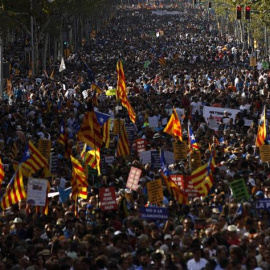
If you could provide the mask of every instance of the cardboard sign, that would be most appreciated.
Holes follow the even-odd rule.
[[[127,182],[126,187],[132,190],[137,191],[138,185],[139,180],[142,172],[143,171],[139,169],[134,167],[131,167],[128,178]]]
[[[107,211],[119,209],[118,208],[116,200],[115,187],[103,188],[105,187],[101,188],[100,189],[99,193],[100,201],[100,207],[102,211]]]
[[[120,119],[114,119],[113,123],[114,121],[113,131],[113,135],[119,135],[120,133],[120,131],[123,124],[124,126],[124,120]]]
[[[38,149],[43,156],[48,160],[49,160],[51,152],[51,140],[39,139],[38,145]]]
[[[194,151],[190,153],[190,165],[191,171],[194,171],[201,166],[201,155],[200,151]]]
[[[260,148],[260,157],[263,162],[270,162],[270,145],[262,145]]]
[[[174,143],[174,159],[177,161],[185,159],[187,159],[187,153],[188,151],[187,142],[185,141],[182,142],[176,141]]]
[[[256,202],[256,206],[255,204],[256,209],[265,209],[269,210],[270,208],[270,198],[264,198],[266,199],[261,199],[257,201]]]
[[[146,220],[168,220],[169,216],[168,209],[163,207],[141,207],[140,210],[140,215],[141,219]]]
[[[31,205],[40,206],[45,206],[46,202],[47,192],[47,180],[45,179],[35,179],[33,178],[28,180],[27,191],[27,204]]]
[[[256,61],[256,57],[252,56],[250,56],[250,61],[249,65],[252,67],[255,67],[257,65]]]
[[[162,201],[163,201],[163,194],[162,183],[161,179],[157,179],[159,180],[152,181],[147,183],[148,200],[151,204],[158,203]]]
[[[247,190],[245,181],[242,179],[238,179],[240,180],[233,181],[230,185],[231,188],[233,193],[233,197],[234,197],[238,200],[236,201],[241,201],[249,199],[250,196],[249,195]]]

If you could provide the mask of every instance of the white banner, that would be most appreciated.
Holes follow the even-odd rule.
[[[209,123],[209,118],[211,123],[211,119],[215,119],[217,123],[220,123],[220,121],[224,115],[224,111],[227,111],[230,118],[233,118],[233,122],[235,121],[235,117],[237,113],[241,112],[240,110],[234,109],[225,108],[215,107],[204,106],[203,111],[203,116],[207,124]],[[216,130],[218,129],[218,126],[213,125],[210,127]]]

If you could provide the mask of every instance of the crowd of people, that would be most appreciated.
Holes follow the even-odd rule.
[[[116,61],[122,58],[129,101],[136,114],[133,138],[130,138],[130,155],[125,158],[116,155],[118,136],[112,133],[109,148],[101,147],[101,158],[107,156],[112,157],[100,175],[94,174],[88,176],[89,186],[87,199],[80,199],[77,214],[75,201],[70,197],[63,203],[58,195],[49,196],[49,210],[47,215],[36,211],[36,207],[27,205],[25,200],[0,211],[0,269],[50,270],[61,269],[155,270],[244,269],[270,269],[270,216],[269,211],[270,187],[270,163],[262,161],[259,149],[255,144],[260,117],[265,106],[267,119],[270,107],[268,67],[269,57],[257,54],[257,66],[249,67],[252,52],[241,45],[233,36],[220,34],[214,15],[207,10],[183,2],[172,6],[165,5],[151,9],[140,5],[119,8],[109,23],[78,51],[71,54],[65,61],[66,69],[49,78],[43,73],[33,78],[24,73],[23,59],[12,57],[12,47],[4,52],[5,57],[18,72],[12,75],[12,91],[0,101],[0,151],[5,173],[0,192],[2,198],[14,173],[13,162],[22,160],[26,143],[30,141],[37,146],[40,138],[50,140],[57,157],[57,169],[47,178],[50,183],[50,193],[57,193],[59,187],[68,188],[71,184],[71,158],[65,155],[66,148],[59,143],[60,127],[63,120],[69,137],[68,147],[72,156],[81,157],[76,134],[87,110],[92,107],[110,115],[112,119],[125,119],[125,125],[131,124],[127,111],[113,95],[105,95],[106,91],[117,89]],[[188,142],[188,123],[192,128],[201,152],[202,165],[207,163],[211,154],[209,143],[217,154],[213,186],[206,197],[190,196],[186,205],[178,203],[163,181],[163,200],[155,206],[168,208],[168,219],[145,220],[141,218],[141,207],[152,207],[147,195],[147,183],[160,178],[160,169],[153,169],[150,163],[143,164],[134,141],[144,139],[147,143],[144,150],[163,150],[173,152],[174,138],[163,132],[171,111],[176,108],[183,112],[181,119],[183,140]],[[99,193],[101,187],[115,187],[118,210],[101,211]],[[191,175],[189,155],[184,159],[176,160],[167,167],[171,175]],[[142,172],[136,191],[126,188],[130,167],[140,168]],[[232,192],[231,183],[243,178],[249,197],[241,201]],[[212,116],[205,118],[204,107],[224,108],[222,115],[218,120]],[[104,91],[98,95],[90,89],[93,81]],[[159,126],[152,128],[148,119],[155,116]],[[17,148],[16,156],[12,155],[14,143]],[[238,109],[238,113],[233,117],[230,111]],[[257,207],[257,202],[261,202],[266,207]],[[28,177],[23,181],[27,185]],[[266,137],[265,144],[269,143]]]

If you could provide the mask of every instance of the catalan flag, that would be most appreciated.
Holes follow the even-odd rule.
[[[110,117],[103,126],[102,129],[103,127],[103,141],[105,145],[105,148],[109,148],[110,140],[110,130],[111,120]]]
[[[176,201],[180,204],[188,205],[188,197],[186,192],[182,190],[181,189],[175,182],[171,180],[171,178],[167,176],[162,172],[161,173],[161,178],[163,179],[166,186],[170,194],[175,200]]]
[[[90,148],[85,144],[83,151],[81,152],[81,156],[84,161],[84,163],[88,165],[92,168],[97,170],[99,175],[101,174],[100,169],[100,151],[97,147],[97,149],[92,149]]]
[[[12,205],[17,203],[22,200],[26,198],[26,193],[24,188],[22,170],[20,165],[8,185],[4,194],[1,200],[1,207],[3,210],[11,206]]]
[[[133,109],[128,100],[126,90],[125,77],[123,67],[121,60],[118,60],[117,65],[118,82],[117,83],[117,96],[121,101],[122,105],[127,109],[130,119],[133,123],[135,123],[136,117],[136,115]]]
[[[197,189],[197,190],[201,196],[206,196],[211,188],[213,184],[213,174],[215,167],[215,160],[212,155],[211,155],[208,163],[207,163],[202,166],[201,166],[191,174],[191,181],[195,189]]]
[[[265,113],[266,115],[265,109],[265,105],[264,108],[260,118],[259,126],[258,128],[256,140],[256,146],[259,147],[265,144],[266,134],[267,136],[266,131],[266,118]]]
[[[181,142],[182,140],[182,133],[181,124],[177,113],[175,109],[174,108],[171,116],[166,126],[163,131],[164,132],[179,139]]]
[[[158,60],[159,64],[163,67],[167,66],[166,65],[166,59],[164,57],[160,57]]]
[[[0,189],[5,175],[3,163],[2,165],[1,157],[0,160]]]
[[[77,135],[78,139],[84,142],[92,148],[101,148],[101,147],[103,143],[103,137],[101,133],[101,128],[97,120],[96,114],[95,113],[93,109],[91,112],[86,112],[83,122]]]
[[[129,142],[127,134],[125,127],[125,125],[122,125],[118,142],[117,147],[117,156],[123,156],[125,159],[129,154],[130,156]]]
[[[86,176],[83,168],[81,164],[77,159],[72,156],[69,157],[71,157],[72,169],[72,177],[71,181],[72,191],[72,196],[75,200],[78,197],[85,199],[87,198],[87,194],[88,184]]]
[[[28,169],[31,173],[31,174],[35,173],[41,169],[45,167],[49,167],[48,161],[47,160],[39,151],[34,145],[30,140],[26,147],[24,153],[22,160],[22,166],[24,169]]]
[[[195,151],[199,150],[199,147],[197,143],[196,139],[194,135],[191,127],[189,123],[188,126],[188,132],[189,146],[189,150],[191,151]]]

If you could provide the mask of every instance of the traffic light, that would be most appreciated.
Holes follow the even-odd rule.
[[[208,2],[208,8],[211,9],[212,5],[212,3],[210,2]]]
[[[67,41],[63,41],[63,48],[66,49],[67,49],[68,42]]]
[[[250,6],[246,6],[245,12],[245,16],[246,20],[250,20],[251,16],[251,7]]]
[[[241,6],[237,6],[237,19],[240,20],[241,20],[241,16],[242,8]]]

